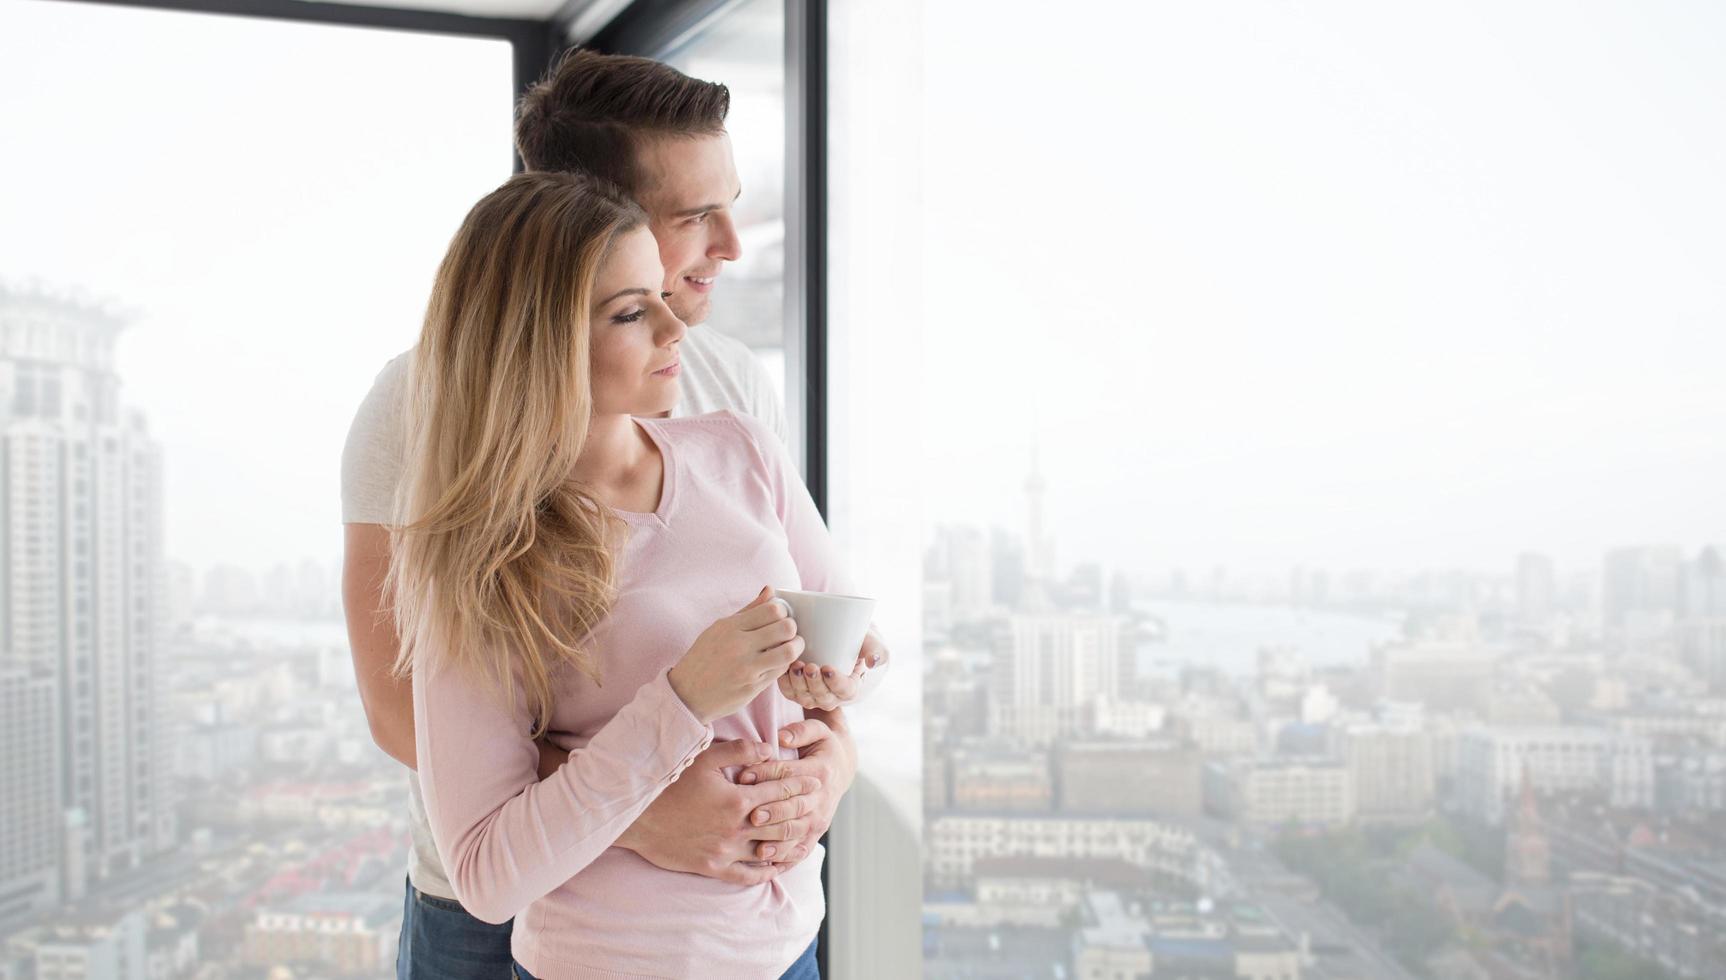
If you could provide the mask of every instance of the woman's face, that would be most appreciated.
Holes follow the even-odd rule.
[[[648,229],[642,226],[620,237],[598,270],[591,319],[591,344],[590,357],[595,415],[658,415],[672,410],[679,398],[680,344],[687,326],[670,311],[662,291],[664,275],[655,240]]]

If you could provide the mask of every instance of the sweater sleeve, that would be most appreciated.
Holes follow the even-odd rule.
[[[758,419],[733,414],[749,438],[766,471],[778,518],[785,532],[792,559],[798,570],[801,590],[856,594],[856,589],[838,556],[832,537],[803,480],[793,464],[783,443]],[[880,686],[891,663],[864,673],[852,705],[863,701]]]
[[[474,671],[448,666],[416,672],[413,680],[418,766],[430,827],[453,889],[466,910],[483,921],[501,924],[569,880],[607,849],[712,740],[713,729],[700,723],[673,690],[666,671],[647,684],[566,763],[542,782],[537,777],[539,755],[522,695],[509,705]]]

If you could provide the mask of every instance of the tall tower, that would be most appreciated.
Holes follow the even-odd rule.
[[[1031,468],[1025,486],[1027,514],[1025,605],[1034,610],[1050,608],[1049,589],[1055,581],[1055,564],[1053,544],[1046,530],[1044,520],[1044,495],[1047,488],[1040,471],[1038,447],[1034,444],[1032,449]]]
[[[162,551],[162,466],[160,448],[149,438],[141,415],[121,413],[113,354],[121,322],[99,309],[54,296],[0,290],[0,487],[0,665],[51,679],[54,687],[53,737],[39,740],[54,759],[57,809],[81,811],[87,827],[82,864],[95,879],[125,869],[172,844],[173,833],[164,740],[160,736],[159,684],[156,669],[159,619],[165,597]],[[10,795],[14,772],[0,774]],[[67,821],[53,821],[57,841]]]

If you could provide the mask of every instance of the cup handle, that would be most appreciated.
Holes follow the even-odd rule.
[[[794,609],[785,599],[775,596],[770,599],[771,603],[775,604],[785,611],[787,618],[791,618],[795,626]]]

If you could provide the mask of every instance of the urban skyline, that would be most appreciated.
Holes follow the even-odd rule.
[[[1363,580],[1304,572],[1284,578],[1274,599],[1398,616],[1397,635],[1330,663],[1302,648],[1316,618],[1288,618],[1280,636],[1235,644],[1251,663],[1161,663],[1158,654],[1195,625],[1193,596],[1252,610],[1253,595],[1171,579],[1151,598],[1089,561],[1037,573],[1022,540],[1038,537],[1045,483],[1034,475],[1025,484],[1025,534],[958,524],[936,529],[924,562],[925,975],[933,978],[1166,976],[1514,978],[1713,977],[1726,967],[1717,927],[1726,912],[1726,712],[1726,565],[1717,546],[1613,548],[1580,584],[1544,556],[1523,551],[1492,577],[1453,573]]]

